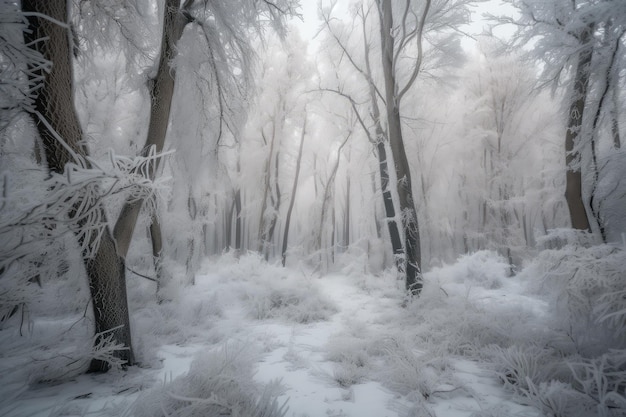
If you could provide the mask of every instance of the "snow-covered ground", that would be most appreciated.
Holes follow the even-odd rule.
[[[31,352],[24,358],[13,352],[0,352],[2,380],[0,411],[1,416],[88,416],[213,415],[198,410],[210,403],[232,408],[232,415],[247,415],[245,409],[265,394],[275,399],[275,409],[287,410],[285,416],[304,417],[352,416],[365,417],[408,417],[412,416],[469,417],[540,416],[544,414],[514,394],[488,356],[502,356],[518,345],[534,346],[550,337],[548,304],[528,290],[525,276],[507,277],[508,265],[494,253],[481,252],[427,273],[422,297],[404,306],[402,286],[390,272],[376,277],[353,267],[323,277],[307,272],[306,268],[288,269],[266,264],[256,255],[250,254],[237,259],[229,256],[205,263],[193,286],[176,290],[170,303],[157,304],[148,284],[131,286],[131,301],[135,341],[142,365],[101,375],[81,375],[59,384],[11,380],[11,367],[37,356]],[[197,409],[180,412],[180,404],[198,404]],[[41,323],[33,322],[32,331],[37,332]]]

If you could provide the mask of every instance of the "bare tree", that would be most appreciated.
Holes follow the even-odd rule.
[[[389,166],[390,160],[387,155],[387,133],[383,127],[379,102],[382,96],[374,80],[371,63],[372,46],[368,37],[367,22],[373,6],[366,7],[362,5],[355,11],[362,28],[363,58],[362,66],[357,61],[356,54],[349,49],[348,41],[343,39],[331,23],[332,7],[326,11],[322,10],[321,14],[325,25],[331,37],[341,50],[341,55],[346,56],[351,66],[360,74],[367,85],[367,89],[369,101],[366,109],[362,110],[354,97],[339,87],[321,89],[340,96],[348,101],[359,123],[371,144],[375,147],[375,152],[378,159],[378,166],[380,178],[383,204],[394,260],[399,271],[403,271],[402,259],[404,255],[404,249],[396,217],[396,210],[394,204],[390,182]],[[368,112],[373,124],[373,132],[368,122]]]
[[[392,198],[385,198],[385,186],[386,178],[384,164],[384,138],[389,143],[397,181],[396,187],[400,222],[402,226],[401,246],[393,241],[400,238],[400,232],[396,238],[390,223],[392,244],[400,272],[403,276],[407,292],[411,295],[419,295],[422,286],[420,236],[411,178],[411,168],[407,157],[403,135],[401,109],[403,99],[409,93],[424,70],[425,55],[427,51],[444,51],[446,56],[454,56],[453,50],[442,45],[455,45],[449,32],[467,19],[466,0],[426,0],[418,2],[407,1],[374,0],[378,15],[378,38],[380,46],[380,70],[382,77],[381,88],[376,81],[369,57],[371,48],[366,29],[370,7],[364,6],[356,11],[363,24],[364,65],[359,63],[353,49],[332,29],[328,11],[324,18],[326,26],[341,50],[342,54],[365,79],[370,89],[370,107],[375,128],[374,141],[378,149],[386,213],[396,215]],[[431,70],[441,63],[433,54],[429,61],[433,66]],[[384,106],[384,113],[378,110],[379,102]],[[400,6],[394,11],[394,5]]]

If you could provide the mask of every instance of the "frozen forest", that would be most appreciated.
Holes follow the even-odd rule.
[[[626,417],[626,149],[626,0],[0,0],[0,417],[102,416],[106,417]]]

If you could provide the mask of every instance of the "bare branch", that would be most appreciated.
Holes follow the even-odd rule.
[[[421,20],[417,23],[418,25],[417,39],[416,41],[418,49],[418,55],[415,61],[412,73],[404,88],[401,89],[397,95],[397,102],[398,106],[403,97],[406,93],[411,87],[415,81],[420,71],[422,66],[423,54],[423,47],[422,43],[424,26],[431,4],[431,0],[426,0]]]

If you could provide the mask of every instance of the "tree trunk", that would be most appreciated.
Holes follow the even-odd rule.
[[[388,139],[387,135],[382,126],[380,109],[378,105],[378,97],[372,73],[370,59],[370,46],[367,37],[367,33],[363,24],[364,53],[366,70],[365,73],[368,83],[372,114],[375,124],[375,138],[370,138],[376,147],[381,183],[381,188],[384,210],[393,254],[394,262],[401,275],[405,269],[403,263],[404,248],[402,242],[396,219],[396,213],[390,186],[389,167],[385,143]]]
[[[334,188],[336,175],[339,167],[342,149],[345,146],[351,135],[348,134],[337,150],[337,158],[331,172],[331,174],[324,188],[323,198],[322,203],[320,221],[317,239],[317,249],[321,251],[322,249],[323,232],[326,221],[326,217],[329,207],[332,198],[334,204],[334,195],[333,190]],[[334,241],[334,232],[331,235],[331,241]],[[334,220],[333,220],[332,228],[334,229]],[[333,217],[334,215],[334,205],[333,207]],[[331,246],[331,252],[333,249]]]
[[[176,54],[176,44],[181,37],[185,26],[190,22],[181,12],[178,0],[167,0],[165,4],[161,45],[161,52],[156,77],[149,82],[151,102],[151,108],[147,138],[142,153],[143,157],[149,155],[152,149],[158,153],[163,150],[168,124],[175,83],[175,70],[170,65]],[[121,211],[114,228],[114,235],[120,256],[126,257],[143,201],[143,200],[126,201]],[[158,159],[150,167],[149,174],[150,178],[154,178],[158,165]]]
[[[288,244],[288,237],[292,212],[294,206],[300,170],[303,151],[304,139],[305,139],[306,131],[307,118],[306,117],[306,108],[305,111],[305,117],[302,129],[301,137],[297,161],[296,164],[296,168],[290,201],[285,221],[285,226],[281,254],[283,268],[286,264],[286,255]]]
[[[403,273],[404,269],[403,260],[404,249],[398,226],[396,219],[396,214],[390,187],[390,182],[388,162],[385,144],[382,140],[376,144],[378,159],[381,182],[382,197],[385,211],[386,222],[388,229],[394,257],[394,262],[398,268],[399,272]]]
[[[267,261],[270,255],[270,251],[274,237],[275,230],[277,223],[281,200],[281,194],[278,180],[279,176],[279,150],[275,150],[276,146],[276,132],[275,123],[272,123],[272,134],[270,144],[269,154],[265,164],[264,187],[263,201],[259,225],[258,246],[259,252],[263,254]],[[262,131],[262,136],[267,146],[267,139]],[[268,202],[272,212],[268,214]]]
[[[68,28],[40,16],[30,16],[29,21],[30,33],[25,34],[26,43],[37,49],[45,58],[53,63],[51,71],[47,74],[41,73],[42,87],[35,103],[37,114],[34,118],[43,146],[48,168],[58,173],[63,173],[66,164],[71,162],[86,165],[87,148],[83,141],[83,133],[75,109],[73,94],[72,53],[71,34]],[[111,338],[111,342],[126,346],[127,350],[118,350],[113,355],[128,365],[134,364],[126,291],[124,260],[117,256],[116,245],[107,226],[97,243],[94,235],[86,245],[92,249],[94,245],[99,244],[94,256],[84,255],[95,320],[96,346],[105,338]],[[22,5],[23,11],[49,16],[59,22],[68,22],[67,0],[23,0]],[[93,359],[90,365],[89,371],[107,371],[110,365],[105,361]],[[106,213],[100,203],[97,208],[100,212],[101,221],[106,222]],[[79,239],[85,239],[85,235],[79,235]],[[80,227],[90,226],[83,223]]]
[[[565,196],[569,210],[572,228],[590,231],[590,225],[583,201],[582,192],[582,167],[575,165],[580,165],[581,156],[579,150],[583,117],[589,82],[592,53],[590,46],[586,46],[579,54],[578,59],[568,116],[568,121],[565,139],[566,173],[566,187]],[[586,45],[591,35],[592,28],[588,28],[581,36],[581,44]]]
[[[235,229],[235,250],[238,255],[242,253],[243,247],[242,207],[241,188],[238,187],[235,193],[234,199],[234,203]]]
[[[350,198],[351,196],[351,188],[350,173],[348,170],[346,177],[346,190],[345,211],[343,233],[343,238],[342,242],[344,247],[343,250],[346,251],[350,248],[350,232],[351,212],[350,214],[351,204]],[[348,165],[350,162],[350,151],[348,154]]]
[[[614,87],[612,94],[612,99],[613,103],[612,108],[610,112],[611,124],[611,130],[613,141],[613,145],[615,149],[621,149],[621,143],[619,126],[618,111],[619,107],[618,98],[618,90]]]
[[[384,76],[387,124],[389,142],[395,164],[396,173],[398,182],[397,186],[404,237],[405,258],[404,263],[405,283],[406,289],[411,296],[420,294],[422,286],[420,237],[416,210],[414,204],[410,171],[403,141],[399,106],[401,98],[398,94],[398,87],[393,69],[394,49],[393,20],[391,0],[379,0],[382,67]],[[409,87],[411,80],[405,88]]]

